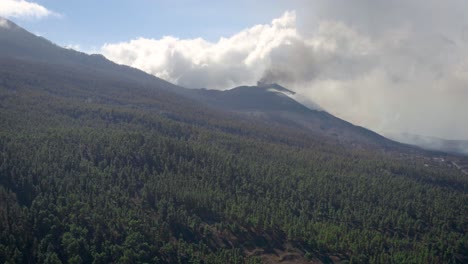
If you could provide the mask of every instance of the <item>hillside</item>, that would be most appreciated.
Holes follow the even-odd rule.
[[[108,60],[101,55],[94,54],[90,56],[84,53],[70,49],[66,49],[56,45],[45,38],[39,37],[29,32],[10,21],[5,19],[4,25],[0,27],[0,58],[13,58],[21,60],[40,62],[56,66],[63,65],[75,69],[87,70],[99,75],[111,77],[115,80],[131,81],[136,84],[157,86],[162,89],[178,89],[177,86],[143,72],[124,65],[118,65]]]
[[[185,90],[184,95],[201,102],[209,106],[229,112],[239,113],[256,119],[265,120],[270,124],[277,124],[304,130],[315,135],[323,136],[334,139],[341,143],[362,147],[394,148],[402,150],[406,147],[387,139],[367,129],[353,125],[330,114],[323,110],[317,109],[311,109],[299,103],[290,97],[293,92],[277,84],[259,84],[256,86],[242,86],[223,91],[215,90],[199,89]]]
[[[468,178],[448,161],[452,156],[434,154],[392,142],[370,131],[355,126],[321,111],[305,108],[288,97],[261,87],[243,87],[223,92],[204,90],[186,90],[131,68],[117,65],[100,57],[65,50],[16,26],[0,32],[0,182],[0,263],[11,263],[332,263],[463,263],[468,261]],[[279,111],[286,116],[273,118]],[[254,101],[245,100],[253,94]]]

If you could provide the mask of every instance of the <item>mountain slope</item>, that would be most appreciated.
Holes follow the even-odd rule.
[[[384,151],[378,145],[359,148],[323,133],[316,133],[301,126],[242,113],[243,109],[264,114],[285,112],[322,118],[321,112],[307,109],[288,98],[266,90],[247,89],[219,92],[186,90],[132,69],[103,60],[103,64],[93,66],[94,57],[78,53],[74,55],[56,46],[50,47],[50,60],[40,58],[43,47],[35,49],[33,37],[28,45],[20,39],[7,39],[15,48],[15,54],[1,51],[0,70],[0,263],[275,263],[291,261],[306,263],[356,262],[365,263],[466,263],[468,254],[467,216],[468,206],[468,178],[455,167],[422,151]],[[194,93],[213,93],[214,102],[206,102],[210,97],[195,98]],[[246,93],[256,99],[265,100],[261,105],[245,97]],[[220,98],[229,105],[229,109],[216,104]],[[63,56],[54,52],[66,54],[64,61],[51,58]],[[350,133],[364,135],[350,127]]]
[[[275,123],[306,130],[310,133],[335,139],[342,143],[366,146],[404,148],[397,143],[387,139],[369,130],[352,124],[336,117],[322,110],[310,109],[299,103],[287,95],[294,93],[289,90],[277,84],[260,84],[256,86],[243,86],[223,91],[202,89],[185,91],[190,97],[213,107],[227,111],[245,114],[249,116],[269,121],[269,123]]]
[[[328,136],[345,143],[379,146],[396,146],[396,144],[366,129],[354,126],[323,111],[311,110],[285,95],[292,92],[277,84],[265,84],[250,87],[244,86],[225,91],[186,89],[169,83],[165,81],[132,68],[111,62],[100,55],[89,55],[79,52],[62,48],[41,37],[33,35],[10,21],[6,21],[4,27],[0,27],[0,57],[11,58],[28,62],[34,61],[43,65],[57,65],[56,69],[64,66],[72,76],[74,70],[83,75],[88,75],[101,78],[106,76],[116,82],[130,83],[140,86],[169,91],[195,100],[212,107],[226,111],[241,113],[246,113],[254,117],[278,124],[305,129],[315,134]],[[9,66],[4,63],[4,68]]]
[[[27,61],[33,61],[49,65],[59,65],[68,67],[70,72],[76,70],[90,75],[107,76],[115,81],[129,82],[154,89],[161,89],[184,96],[215,108],[227,111],[248,114],[252,117],[260,118],[269,122],[305,129],[312,133],[331,137],[345,143],[364,145],[383,146],[397,146],[397,144],[373,132],[361,127],[357,127],[343,120],[337,118],[323,111],[312,110],[304,106],[287,96],[291,91],[277,84],[260,84],[256,86],[244,86],[225,91],[221,91],[201,89],[185,89],[169,83],[165,81],[132,68],[111,62],[100,55],[89,55],[72,50],[62,48],[41,37],[33,35],[7,19],[3,27],[0,27],[0,57],[11,58]]]
[[[178,89],[179,87],[163,80],[130,67],[113,63],[101,55],[90,55],[70,49],[66,49],[58,46],[46,39],[35,35],[25,30],[9,20],[3,19],[4,21],[0,27],[0,58],[14,58],[18,60],[33,61],[84,69],[95,72],[101,75],[106,75],[118,80],[130,81],[142,85],[149,85],[156,86],[163,89]]]

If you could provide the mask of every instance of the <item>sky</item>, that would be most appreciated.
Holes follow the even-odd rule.
[[[0,16],[7,17],[33,33],[43,36],[58,44],[90,53],[100,53],[115,62],[132,66],[169,81],[190,88],[226,89],[245,84],[254,84],[259,80],[279,83],[297,92],[296,99],[310,106],[316,105],[337,116],[383,134],[408,133],[452,139],[468,139],[468,15],[468,1],[464,0],[356,0],[352,1],[342,0],[198,1],[114,0],[90,1],[36,0],[0,0]]]

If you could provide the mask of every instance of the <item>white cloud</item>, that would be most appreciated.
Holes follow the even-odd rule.
[[[21,17],[25,17],[40,18],[50,16],[57,16],[58,14],[36,3],[23,0],[0,0],[0,16],[11,18],[10,17],[20,18]]]
[[[417,0],[401,7],[394,6],[372,5],[373,1],[361,0],[357,4],[365,5],[363,9],[356,6],[351,13],[335,1],[327,2],[329,10],[339,9],[339,12],[329,12],[330,16],[323,15],[317,23],[309,23],[306,31],[297,29],[295,12],[287,12],[281,17],[265,25],[256,25],[227,38],[222,38],[216,42],[210,42],[203,39],[180,39],[173,37],[165,37],[161,39],[149,39],[141,38],[125,42],[104,45],[100,50],[106,57],[117,62],[135,67],[162,78],[186,87],[200,87],[226,89],[239,85],[252,84],[263,78],[281,84],[298,92],[297,99],[306,102],[314,101],[328,111],[338,116],[380,132],[404,132],[450,138],[468,139],[468,122],[464,122],[468,99],[468,65],[467,24],[460,23],[457,15],[460,7],[455,8],[454,15],[457,19],[450,20],[450,8],[443,9],[448,15],[433,13],[439,24],[419,14],[421,10],[411,11],[419,6]],[[373,14],[371,21],[364,20],[368,13]],[[435,2],[420,2],[429,5],[439,5]],[[464,34],[453,31],[457,26]],[[395,21],[393,17],[398,17],[403,22]],[[435,30],[425,29],[429,25]],[[429,6],[423,10],[433,10]]]
[[[222,38],[216,43],[209,42],[200,38],[196,39],[180,39],[168,36],[158,40],[141,38],[117,44],[107,44],[102,47],[102,52],[106,57],[119,63],[130,65],[170,81],[189,87],[228,88],[243,83],[254,83],[259,79],[268,65],[273,51],[282,46],[289,46],[296,41],[301,41],[295,28],[295,13],[287,12],[280,18],[274,20],[270,25],[258,25],[242,31],[235,35],[228,38]]]
[[[186,87],[203,87],[219,89],[224,89],[243,84],[254,84],[263,77],[284,82],[311,80],[320,76],[329,75],[338,78],[346,78],[350,73],[349,66],[356,60],[363,62],[372,49],[372,45],[368,39],[359,37],[356,32],[337,22],[324,22],[314,38],[306,39],[299,34],[296,28],[296,12],[286,12],[283,16],[266,25],[257,25],[242,31],[228,38],[221,38],[218,42],[212,43],[200,38],[196,39],[180,39],[169,36],[158,39],[150,39],[140,38],[126,42],[104,45],[100,51],[108,58],[119,63],[129,65]],[[367,64],[363,63],[350,71],[355,74],[367,68]]]

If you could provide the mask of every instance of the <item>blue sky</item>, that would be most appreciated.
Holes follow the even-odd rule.
[[[61,45],[79,45],[81,49],[88,50],[96,49],[106,43],[125,41],[139,37],[158,38],[168,35],[184,38],[192,38],[201,37],[208,40],[214,41],[223,36],[229,36],[243,29],[259,23],[268,23],[274,18],[281,16],[286,10],[295,8],[293,1],[269,1],[265,0],[255,1],[244,0],[234,1],[223,1],[209,0],[205,1],[187,0],[180,1],[160,0],[86,0],[74,1],[52,0],[36,0],[34,2],[60,15],[40,18],[20,17],[10,18],[33,33],[39,34]]]

